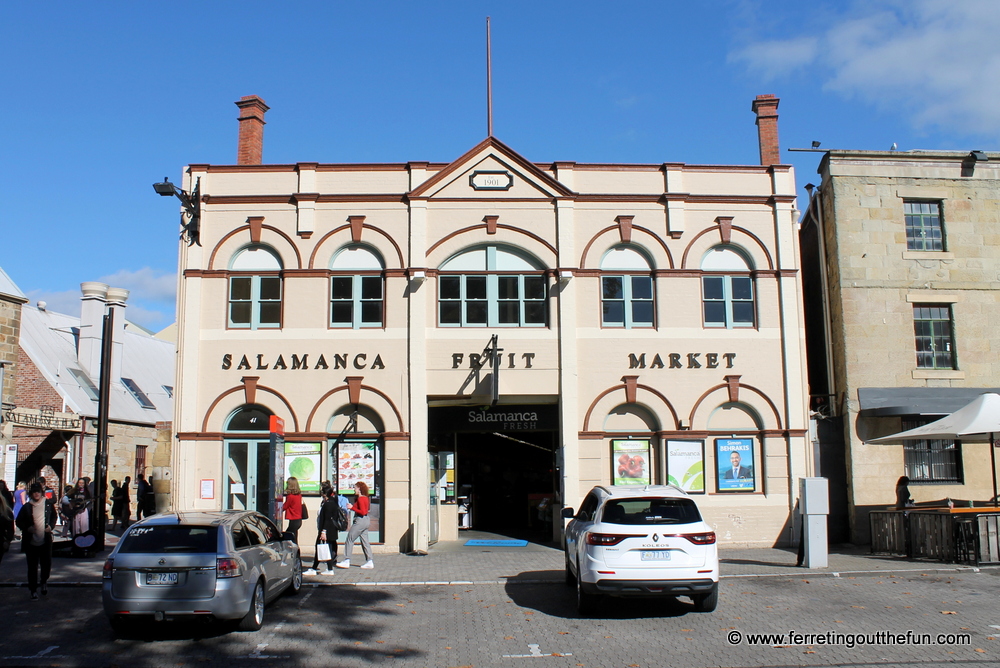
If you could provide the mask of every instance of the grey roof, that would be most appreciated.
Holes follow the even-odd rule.
[[[27,302],[28,298],[27,297],[10,278],[0,266],[0,295],[14,298],[17,301]]]
[[[77,360],[77,337],[80,325],[80,318],[53,312],[26,305],[22,309],[20,346],[65,401],[67,411],[94,418],[98,411],[98,404],[87,392],[70,370],[75,369],[85,372]],[[117,377],[112,381],[109,419],[113,421],[153,425],[156,421],[172,421],[173,400],[162,386],[174,386],[175,344],[125,329],[122,350],[122,377],[133,379],[156,408],[143,408]],[[94,386],[98,386],[99,378],[90,377]]]
[[[965,406],[982,394],[991,392],[1000,394],[1000,388],[952,388],[906,387],[874,388],[858,388],[858,395],[861,417],[878,417],[919,415],[934,416],[941,416],[950,414]]]

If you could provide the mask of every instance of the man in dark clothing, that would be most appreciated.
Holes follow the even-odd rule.
[[[41,569],[40,585],[42,595],[47,595],[47,581],[50,575],[52,558],[52,531],[55,524],[54,512],[44,496],[44,490],[42,484],[34,483],[29,489],[29,502],[24,505],[18,514],[17,523],[22,532],[22,550],[26,556],[28,572],[28,585],[31,601],[38,601],[39,576],[39,565]]]
[[[142,519],[143,515],[147,516],[146,497],[149,491],[149,486],[145,479],[145,475],[141,473],[137,475],[136,490],[136,514],[137,520]]]

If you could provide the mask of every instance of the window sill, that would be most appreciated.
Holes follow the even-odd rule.
[[[911,373],[912,379],[938,379],[965,380],[966,377],[964,371],[958,370],[930,369],[914,369]]]
[[[952,260],[956,258],[953,252],[937,251],[922,251],[908,250],[902,252],[902,259],[907,260]]]

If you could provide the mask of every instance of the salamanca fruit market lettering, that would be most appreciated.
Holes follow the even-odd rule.
[[[293,353],[287,360],[281,353],[275,358],[268,357],[263,354],[251,355],[244,355],[236,361],[233,354],[225,353],[222,358],[221,370],[228,370],[234,368],[235,359],[235,370],[294,370],[323,369],[384,369],[385,365],[380,355],[376,354],[369,362],[369,355],[362,353],[353,355],[347,354],[334,354],[329,360],[322,354],[310,360],[310,354],[297,355]]]
[[[676,353],[669,353],[663,356],[659,354],[653,354],[647,364],[647,356],[645,352],[640,354],[628,353],[629,369],[641,368],[660,369],[664,368],[673,369],[695,369],[700,368],[715,369],[724,364],[723,368],[733,368],[736,353],[688,353],[684,354]]]

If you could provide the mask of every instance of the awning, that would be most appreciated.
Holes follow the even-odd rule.
[[[859,417],[926,416],[945,416],[959,410],[984,393],[1000,393],[1000,388],[930,388],[926,387],[912,388],[877,388],[867,387],[858,389],[859,409]]]

